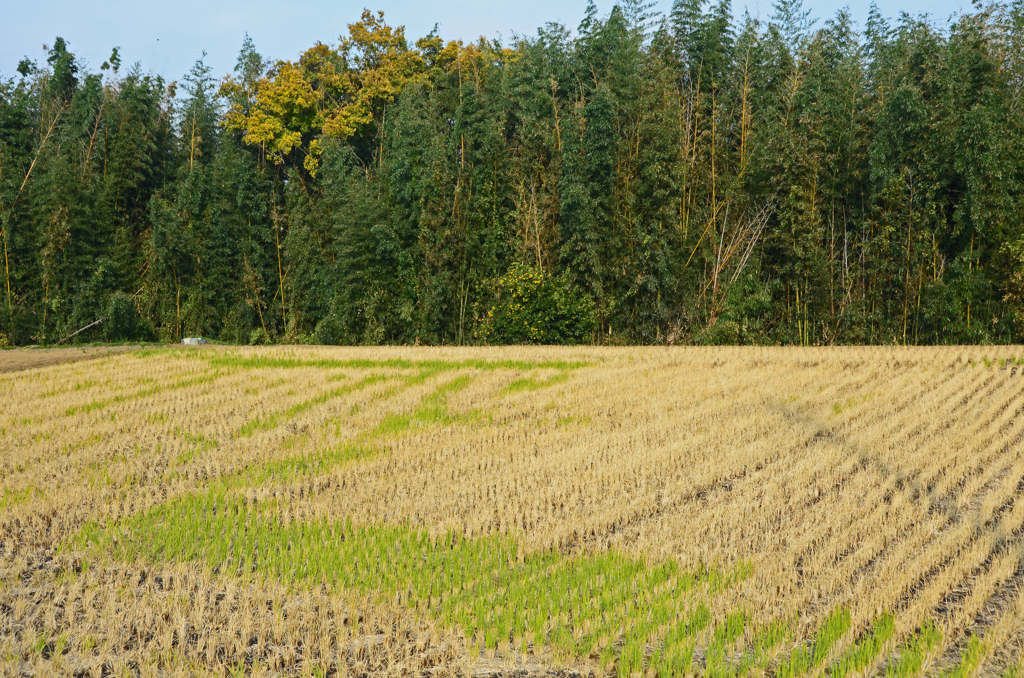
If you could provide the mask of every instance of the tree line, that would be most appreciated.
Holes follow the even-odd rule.
[[[336,45],[316,44],[294,61],[268,62],[247,37],[232,75],[217,80],[202,59],[178,82],[167,82],[136,65],[124,68],[117,49],[96,73],[85,69],[62,38],[57,38],[42,64],[23,59],[15,76],[0,80],[0,344],[177,339],[197,335],[238,343],[298,342],[372,344],[590,343],[889,344],[1006,343],[1024,339],[1024,3],[976,5],[940,27],[923,17],[884,18],[875,6],[861,31],[844,11],[818,25],[797,0],[778,0],[769,19],[735,18],[729,1],[677,0],[665,16],[637,0],[627,0],[602,17],[592,3],[575,32],[555,23],[510,41],[444,42],[434,32],[412,43],[380,13],[365,12]]]

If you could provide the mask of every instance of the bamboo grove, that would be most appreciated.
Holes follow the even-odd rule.
[[[767,19],[735,18],[728,1],[677,0],[665,16],[631,0],[602,17],[592,5],[575,31],[555,24],[507,41],[445,42],[434,33],[414,41],[369,10],[333,44],[316,44],[293,61],[268,62],[246,38],[233,73],[218,80],[201,59],[181,81],[169,82],[122,63],[117,50],[93,73],[57,38],[43,63],[22,60],[17,74],[0,81],[0,245],[3,249],[0,343],[13,345],[106,340],[172,340],[196,334],[234,343],[408,344],[561,343],[919,344],[1016,342],[1024,336],[1024,223],[1020,216],[1024,170],[1024,5],[982,4],[940,26],[923,17],[886,18],[875,8],[862,28],[845,13],[814,23],[797,0],[780,0]]]

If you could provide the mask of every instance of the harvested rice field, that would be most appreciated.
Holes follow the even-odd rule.
[[[0,674],[7,676],[466,676],[483,675],[704,676],[708,678],[1022,677],[1024,635],[1024,347],[930,348],[203,348],[142,350],[0,374]]]

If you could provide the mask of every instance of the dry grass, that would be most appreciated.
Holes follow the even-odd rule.
[[[1016,360],[1024,348],[676,349],[217,349],[144,351],[0,376],[0,671],[5,675],[463,675],[486,671],[574,671],[597,674],[809,677],[1017,675],[1024,635],[1024,500],[1024,375]]]

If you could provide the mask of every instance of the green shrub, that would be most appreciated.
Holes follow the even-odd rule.
[[[240,301],[231,308],[226,318],[220,334],[220,339],[225,342],[242,345],[249,343],[253,328],[259,324],[259,319],[256,310],[244,301]]]
[[[312,339],[312,343],[323,345],[337,345],[342,336],[344,329],[340,320],[335,313],[332,312],[318,322],[315,328]]]
[[[107,306],[107,317],[104,327],[105,338],[110,342],[139,340],[140,328],[140,319],[136,308],[131,298],[123,292],[117,290],[109,299]]]
[[[552,277],[542,271],[529,266],[514,264],[497,283],[498,301],[490,310],[482,328],[485,340],[492,344],[577,344],[591,341],[596,324],[596,318],[593,301],[565,276]]]
[[[274,343],[272,338],[268,333],[268,332],[261,327],[252,330],[249,340],[249,344],[253,346],[264,345],[268,345]]]

